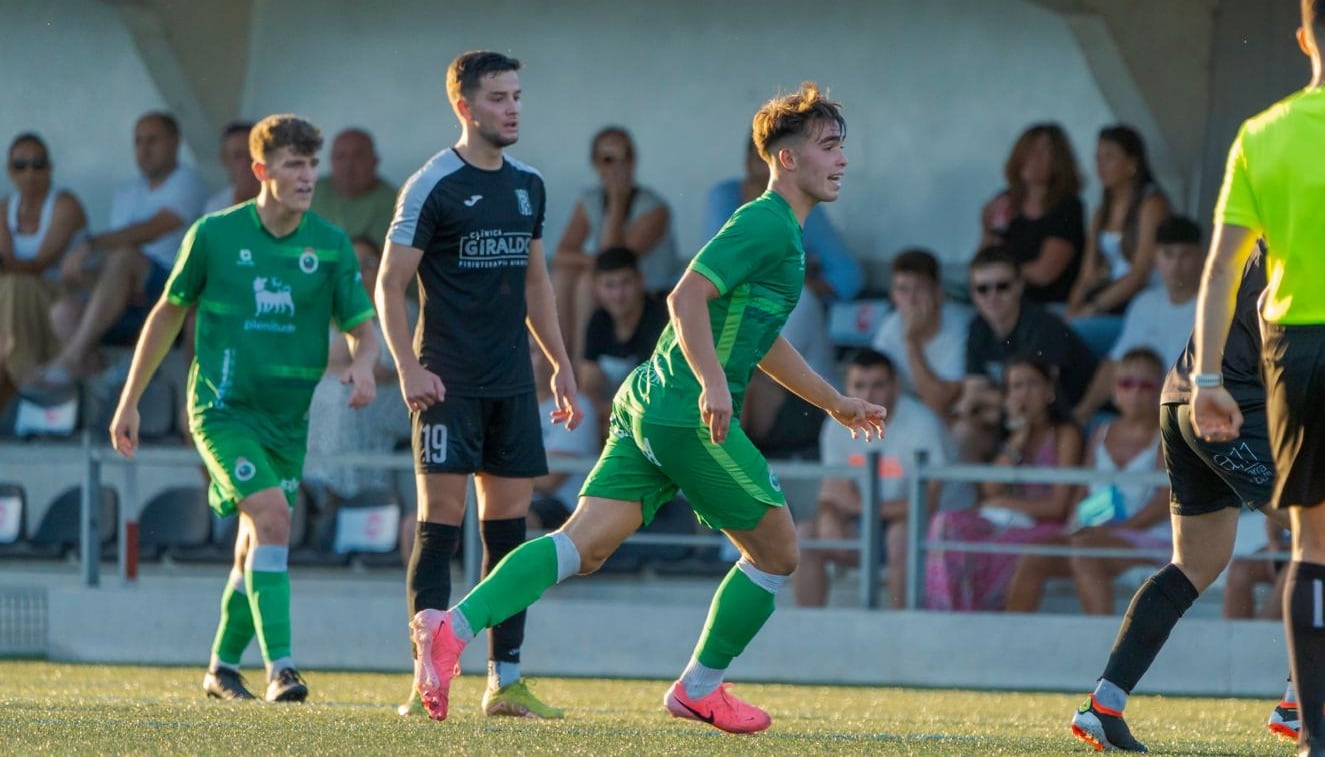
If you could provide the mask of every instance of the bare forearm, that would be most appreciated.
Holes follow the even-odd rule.
[[[169,351],[180,331],[188,310],[162,300],[151,310],[135,349],[128,374],[121,395],[120,404],[126,406],[136,406],[155,372]]]
[[[559,325],[553,290],[549,278],[545,274],[526,287],[527,315],[526,324],[549,360],[556,367],[567,371],[572,370],[572,364],[567,353]]]
[[[599,250],[617,246],[625,245],[628,229],[627,221],[628,215],[628,209],[625,203],[609,200],[608,207],[604,215],[603,225],[599,237]]]
[[[962,391],[962,381],[946,381],[936,374],[930,365],[921,345],[917,341],[907,340],[907,357],[915,390],[921,401],[941,418],[946,418]]]
[[[384,338],[399,371],[419,364],[418,358],[414,353],[406,309],[404,304],[405,298],[404,287],[396,282],[379,279],[376,291],[376,306],[381,321]]]
[[[183,225],[183,221],[169,211],[163,211],[150,219],[115,230],[92,236],[89,240],[90,247],[97,250],[103,250],[126,246],[136,246],[144,244],[178,228]]]
[[[350,330],[346,335],[350,352],[353,362],[363,365],[375,365],[380,358],[380,347],[370,319]]]
[[[678,342],[689,366],[703,385],[725,380],[725,374],[718,359],[706,301],[699,297],[674,297],[680,292],[674,292],[669,304]]]
[[[839,394],[828,382],[816,373],[785,337],[779,336],[761,362],[759,368],[784,388],[817,407],[827,410]]]

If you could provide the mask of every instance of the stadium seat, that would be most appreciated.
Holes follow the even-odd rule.
[[[140,560],[156,560],[168,553],[173,558],[175,554],[207,547],[211,536],[211,518],[207,503],[207,492],[201,487],[172,487],[156,495],[143,507],[138,520],[138,541]]]
[[[82,487],[74,486],[61,493],[48,508],[27,543],[28,547],[24,557],[60,559],[77,550],[80,543],[80,522]],[[113,488],[102,486],[100,501],[99,539],[104,557],[107,548],[114,547],[117,529],[118,496]]]

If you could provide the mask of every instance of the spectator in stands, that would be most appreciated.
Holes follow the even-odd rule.
[[[1121,356],[1114,381],[1113,400],[1121,415],[1095,431],[1086,454],[1086,468],[1120,474],[1114,482],[1093,484],[1078,505],[1068,530],[1037,541],[1041,544],[1069,545],[1079,549],[1106,548],[1169,549],[1171,538],[1168,513],[1169,489],[1130,482],[1125,474],[1163,470],[1159,424],[1159,390],[1167,367],[1157,354],[1146,348],[1137,348]],[[1032,613],[1039,607],[1045,583],[1050,577],[1074,577],[1081,606],[1086,614],[1110,614],[1113,607],[1112,579],[1128,568],[1158,561],[1145,558],[1102,558],[1086,554],[1070,557],[1027,554],[1020,556],[1008,594],[1007,611]]]
[[[579,385],[582,393],[592,402],[601,425],[600,432],[605,434],[612,399],[621,383],[630,372],[650,355],[668,321],[668,313],[665,304],[646,293],[637,258],[629,248],[615,247],[603,251],[594,260],[594,293],[599,306],[590,317],[583,340],[584,350],[578,368]]]
[[[1084,207],[1079,196],[1080,178],[1076,160],[1065,132],[1057,123],[1040,123],[1030,127],[1018,138],[1003,169],[1008,187],[985,205],[982,211],[982,247],[998,245],[1008,249],[1020,265],[1028,299],[1041,303],[1065,303],[1079,270],[1084,239]]]
[[[1022,301],[1024,282],[1015,259],[1006,249],[994,247],[978,252],[970,266],[971,291],[978,314],[971,322],[967,343],[964,387],[956,408],[955,435],[964,460],[982,462],[989,460],[1001,435],[1001,385],[1004,378],[1006,360],[1019,355],[1035,356],[1053,369],[1063,407],[1074,408],[1085,392],[1096,370],[1097,360],[1084,343],[1063,321],[1040,305]]]
[[[379,159],[372,136],[365,130],[358,128],[349,128],[340,132],[333,141],[330,159],[331,169],[330,176],[319,179],[315,189],[312,211],[342,228],[351,239],[369,239],[376,246],[383,244],[394,212],[396,189],[377,174]]]
[[[70,248],[80,243],[86,234],[87,220],[81,204],[74,194],[53,186],[53,166],[46,144],[37,134],[24,133],[14,139],[8,150],[7,172],[16,192],[0,201],[0,209],[4,222],[0,227],[0,413],[5,408],[19,386],[38,366],[54,357],[61,345],[53,328],[50,312],[57,295],[56,285],[61,261]]]
[[[535,478],[533,484],[534,492],[527,518],[528,527],[536,529],[555,530],[565,522],[578,502],[580,491],[589,469],[602,449],[603,440],[595,406],[581,392],[577,402],[584,411],[584,417],[576,429],[568,430],[564,425],[552,423],[552,413],[556,408],[556,401],[552,389],[552,365],[536,342],[530,338],[530,349],[536,394],[539,402],[539,414],[544,448],[547,458],[579,459],[585,462],[584,473],[551,472]]]
[[[1101,129],[1096,152],[1096,170],[1102,189],[1102,200],[1092,219],[1081,268],[1068,301],[1068,316],[1073,319],[1122,313],[1133,297],[1143,290],[1160,284],[1154,270],[1156,251],[1156,230],[1171,212],[1168,200],[1156,183],[1148,163],[1144,141],[1136,131],[1124,124]]]
[[[93,256],[105,253],[85,307],[57,308],[56,322],[74,323],[70,337],[53,361],[42,368],[34,382],[37,388],[66,385],[96,370],[99,343],[130,345],[134,342],[153,304],[158,300],[171,270],[181,242],[190,224],[200,216],[206,193],[205,186],[193,167],[178,163],[180,132],[175,117],[163,112],[150,112],[139,118],[134,129],[135,160],[141,175],[116,187],[108,231],[93,235],[66,255],[61,268],[62,281],[77,288],[86,282]]]
[[[253,124],[246,121],[232,121],[222,129],[219,160],[227,175],[228,184],[206,200],[203,210],[204,214],[215,212],[257,197],[260,186],[253,172],[248,142],[250,132]]]
[[[312,458],[305,466],[304,478],[309,484],[324,487],[331,504],[357,496],[364,492],[389,490],[394,484],[391,470],[318,464],[317,455],[352,453],[388,453],[394,450],[400,440],[408,438],[410,420],[400,392],[378,391],[371,403],[359,409],[349,406],[355,388],[346,380],[353,360],[345,335],[329,323],[330,344],[326,371],[314,391],[309,411],[309,452]],[[371,295],[375,287],[380,259],[378,248],[371,240],[361,238],[352,241],[364,288]],[[395,365],[388,350],[382,350],[373,371],[377,385],[390,386],[396,379]],[[374,318],[372,324],[382,340],[380,323]]]
[[[1223,616],[1227,619],[1250,619],[1277,620],[1282,618],[1282,598],[1285,575],[1283,560],[1264,557],[1266,553],[1288,553],[1291,547],[1290,532],[1267,517],[1265,521],[1267,543],[1253,554],[1233,559],[1228,566],[1224,596]],[[1269,583],[1271,588],[1262,607],[1258,611],[1255,606],[1256,586]]]
[[[881,458],[878,472],[880,492],[876,516],[885,522],[887,582],[893,608],[904,605],[906,580],[905,569],[909,482],[917,451],[925,451],[931,464],[943,465],[950,459],[951,441],[942,422],[926,406],[900,391],[898,370],[886,355],[867,348],[854,355],[846,369],[845,394],[888,408],[888,431],[883,440],[869,444],[830,420],[823,424],[819,442],[822,463],[863,467],[870,452],[879,451]],[[799,528],[802,538],[839,539],[855,538],[859,533],[863,496],[856,479],[831,477],[822,481],[815,517]],[[824,606],[828,597],[828,564],[857,566],[859,554],[856,550],[803,549],[794,579],[796,603],[802,606]],[[932,481],[927,488],[927,509],[931,516],[938,506],[941,483]]]
[[[817,455],[819,434],[825,419],[824,412],[783,387],[762,371],[755,370],[748,383],[740,415],[740,424],[752,442],[766,457],[775,459],[812,458]],[[837,376],[832,347],[822,306],[806,284],[795,307],[789,315],[781,333],[804,358],[811,368],[821,376]]]
[[[962,390],[962,381],[965,374],[965,354],[971,314],[967,308],[944,300],[937,258],[927,250],[916,248],[900,252],[891,263],[890,296],[894,309],[882,322],[872,341],[872,348],[890,357],[896,367],[902,389],[916,396],[940,418],[947,419]]]
[[[995,466],[1072,467],[1081,463],[1082,439],[1076,425],[1056,410],[1054,370],[1047,362],[1030,356],[1010,360],[1006,367],[1005,408],[1009,435],[993,462]],[[1016,484],[986,483],[981,486],[982,503],[977,509],[938,512],[931,522],[929,538],[933,540],[1005,544],[1035,543],[1060,533],[1066,525],[1075,486],[1063,484]],[[971,611],[1001,610],[1018,559],[1016,554],[971,553],[956,549],[931,549],[926,564],[926,605],[929,609]]]
[[[1201,229],[1189,218],[1173,216],[1164,221],[1157,230],[1158,251],[1155,266],[1163,286],[1144,290],[1133,299],[1124,317],[1122,331],[1109,353],[1109,358],[1101,363],[1087,391],[1074,408],[1074,416],[1079,423],[1086,424],[1108,399],[1112,387],[1116,362],[1127,352],[1143,347],[1154,350],[1166,365],[1171,365],[1182,353],[1195,318],[1196,300],[1206,249],[1201,243]]]
[[[860,292],[864,283],[864,273],[859,263],[853,256],[822,207],[816,206],[807,217],[804,225],[803,242],[807,258],[806,279],[809,289],[824,303],[853,300]],[[746,140],[744,177],[726,180],[714,186],[707,195],[705,224],[703,238],[712,238],[740,206],[757,198],[767,190],[770,175],[768,164],[759,156],[753,137]]]
[[[591,143],[591,162],[600,179],[600,185],[585,191],[578,200],[554,255],[552,265],[559,319],[570,354],[582,354],[581,340],[594,307],[592,281],[593,258],[601,251],[614,247],[627,247],[637,255],[646,290],[655,295],[667,292],[674,284],[680,268],[668,205],[657,193],[636,183],[635,172],[636,150],[630,135],[623,127],[610,126],[598,131]]]

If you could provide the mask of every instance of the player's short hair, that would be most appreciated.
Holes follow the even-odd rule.
[[[39,135],[34,132],[23,132],[14,137],[9,146],[8,153],[12,153],[16,148],[22,144],[35,144],[43,153],[49,157],[49,150],[45,142]]]
[[[1325,0],[1302,0],[1301,6],[1302,16],[1302,25],[1304,29],[1308,29],[1318,44],[1325,35]]]
[[[848,368],[854,367],[862,369],[881,367],[887,370],[890,377],[896,377],[896,369],[893,360],[885,354],[870,348],[861,348],[852,354],[847,364]]]
[[[594,274],[600,274],[623,270],[639,271],[638,258],[634,251],[624,246],[613,246],[603,250],[595,257],[594,268]]]
[[[488,51],[470,51],[461,54],[452,61],[447,70],[446,81],[447,94],[451,102],[470,97],[479,87],[484,76],[519,70],[523,67],[519,60],[496,52]]]
[[[1157,227],[1155,234],[1157,244],[1165,245],[1170,244],[1189,244],[1200,245],[1202,234],[1201,228],[1195,221],[1187,217],[1175,214],[1170,216]]]
[[[1005,265],[1011,267],[1019,276],[1019,262],[1010,249],[1000,245],[992,245],[983,248],[976,253],[968,266],[971,271],[984,267],[994,265]]]
[[[1144,346],[1131,348],[1121,356],[1118,361],[1119,365],[1127,363],[1145,363],[1151,366],[1157,373],[1162,375],[1165,371],[1166,367],[1164,361],[1154,349]]]
[[[786,138],[808,136],[826,123],[836,123],[845,139],[846,125],[840,104],[826,98],[815,83],[806,81],[802,83],[797,92],[776,97],[765,103],[755,114],[752,125],[752,137],[762,159],[771,163],[773,153]]]
[[[927,249],[918,247],[905,249],[893,258],[890,270],[893,275],[904,273],[922,276],[935,283],[939,282],[939,267],[937,259],[933,253]]]
[[[249,142],[250,154],[256,162],[263,162],[276,150],[287,147],[299,156],[311,156],[318,152],[324,143],[320,130],[310,122],[292,114],[276,114],[265,117],[253,126],[249,134]]]
[[[221,131],[221,140],[224,141],[234,136],[242,135],[247,138],[254,126],[253,122],[244,120],[235,120],[226,124]]]
[[[177,119],[169,113],[162,111],[150,111],[145,113],[138,119],[137,124],[147,120],[152,119],[159,121],[170,136],[176,138],[180,136],[180,128]]]

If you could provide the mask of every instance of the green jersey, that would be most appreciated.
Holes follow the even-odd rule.
[[[374,316],[373,306],[366,293],[351,244],[343,231],[308,211],[294,232],[278,239],[260,221],[254,200],[199,219],[186,234],[166,289],[168,301],[180,307],[197,306],[195,356],[189,375],[190,413],[195,425],[210,417],[241,418],[265,439],[301,444],[307,433],[307,412],[315,386],[325,370],[328,354],[328,325],[333,320],[345,332]]]
[[[800,297],[804,283],[805,256],[800,225],[786,200],[772,190],[738,209],[688,266],[716,286],[719,296],[708,303],[709,317],[719,362],[723,368],[733,401],[734,417],[739,418],[745,390],[753,372],[773,344]],[[683,354],[673,323],[667,324],[651,357],[626,379],[615,400],[633,414],[660,425],[701,426],[698,404],[701,385]]]

